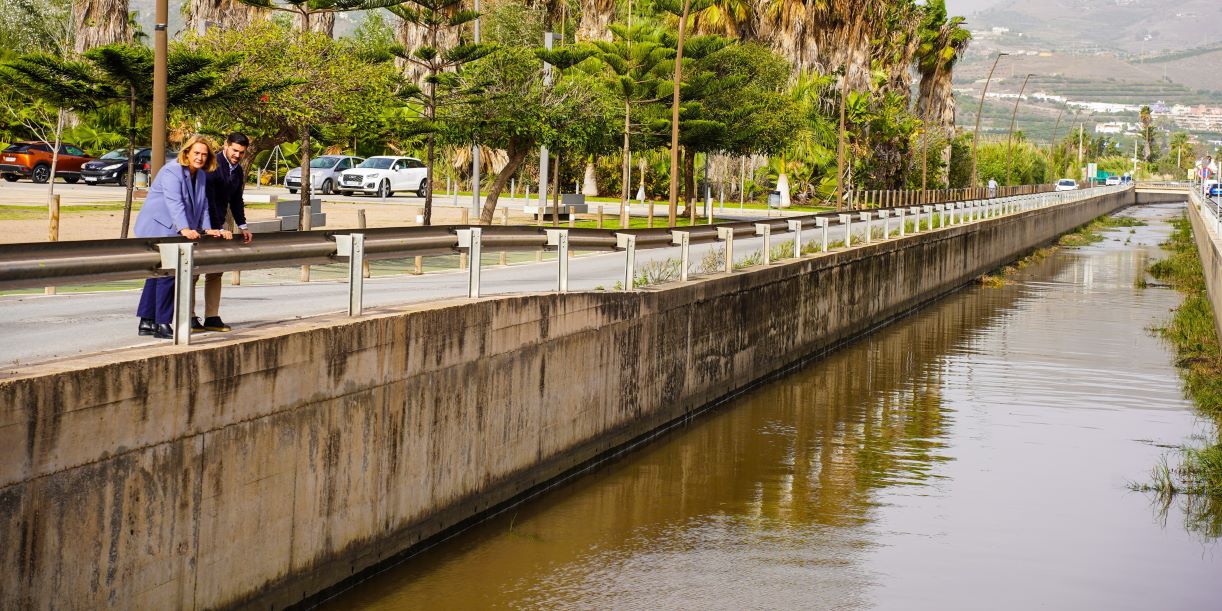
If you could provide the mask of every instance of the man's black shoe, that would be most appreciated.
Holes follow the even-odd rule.
[[[224,323],[219,316],[214,316],[204,318],[203,328],[208,331],[219,332],[226,332],[231,331],[231,327]]]
[[[162,324],[157,324],[154,331],[153,336],[159,339],[173,339],[174,335],[174,331],[171,324],[164,323]]]
[[[138,327],[138,334],[141,336],[150,336],[154,335],[156,326],[154,319],[148,318],[141,318]]]
[[[199,317],[193,316],[191,319],[191,333],[196,333],[203,332],[207,330]]]

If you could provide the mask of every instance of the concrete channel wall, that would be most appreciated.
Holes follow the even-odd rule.
[[[149,608],[282,607],[293,604],[466,519],[651,431],[897,317],[1084,223],[1135,202],[1132,190],[1084,201],[711,277],[630,293],[526,294],[386,309],[358,319],[331,317],[245,334],[224,342],[182,349],[158,346],[31,367],[0,382],[0,608]]]
[[[1205,199],[1198,193],[1194,191],[1190,194],[1189,204],[1187,208],[1193,231],[1194,240],[1201,258],[1205,280],[1206,290],[1212,309],[1216,332],[1222,338],[1222,238],[1219,234],[1217,221],[1211,211],[1201,209]]]

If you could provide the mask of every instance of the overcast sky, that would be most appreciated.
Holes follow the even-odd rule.
[[[975,12],[992,6],[1000,3],[1004,0],[947,0],[948,11],[953,15],[960,15],[964,16],[969,15]]]

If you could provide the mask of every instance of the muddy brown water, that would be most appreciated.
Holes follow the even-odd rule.
[[[968,287],[830,355],[690,422],[643,449],[603,466],[377,574],[324,604],[328,608],[403,609],[554,608],[567,609],[767,609],[890,608],[1222,609],[1222,546],[1186,529],[1174,506],[1164,514],[1150,497],[1127,489],[1130,482],[1148,481],[1151,468],[1173,447],[1208,429],[1184,398],[1169,348],[1147,330],[1167,318],[1181,297],[1169,288],[1135,288],[1183,205],[1159,205],[1126,210],[1150,225],[1109,231],[1101,244],[1065,250],[1026,268],[1005,288]]]

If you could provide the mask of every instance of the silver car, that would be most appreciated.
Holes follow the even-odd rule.
[[[329,195],[335,192],[342,172],[357,166],[365,160],[363,158],[343,155],[323,155],[310,160],[310,178],[312,191],[325,195]],[[301,167],[290,169],[286,175],[284,183],[289,192],[295,194],[301,187]]]

